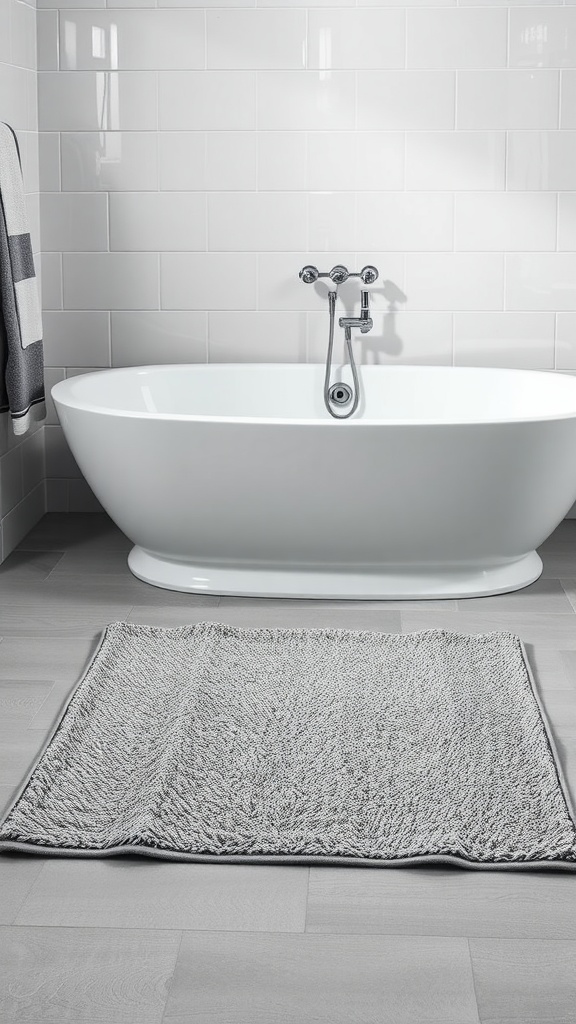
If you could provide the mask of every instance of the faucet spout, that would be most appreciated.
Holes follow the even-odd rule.
[[[370,315],[369,304],[369,295],[368,291],[361,291],[361,309],[359,317],[343,317],[339,318],[339,326],[343,328],[350,328],[354,327],[360,330],[362,334],[368,333],[373,327],[373,321]]]
[[[361,291],[361,307],[360,318],[361,324],[365,325],[365,328],[360,328],[362,333],[367,333],[373,326],[373,322],[370,316],[369,301],[369,295],[368,291]]]

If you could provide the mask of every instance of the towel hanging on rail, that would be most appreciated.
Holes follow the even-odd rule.
[[[46,414],[43,373],[42,323],[30,236],[27,225],[26,210],[19,149],[15,133],[8,125],[0,122],[0,411],[10,411],[15,435],[25,434],[33,420],[42,419]]]

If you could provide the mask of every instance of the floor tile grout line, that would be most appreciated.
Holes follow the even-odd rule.
[[[574,613],[576,614],[576,596],[573,598],[568,592],[564,583],[568,584],[569,581],[567,577],[560,577],[559,580],[560,585],[572,607]]]
[[[50,860],[47,858],[43,864],[41,864],[40,869],[31,886],[24,896],[20,905],[14,915],[14,919],[9,926],[10,928],[21,927],[17,922],[18,917],[22,911],[27,901],[38,881],[44,873]],[[2,818],[5,812],[2,812]]]
[[[470,944],[471,939],[467,936],[467,944],[471,975],[472,985],[478,1019],[478,1024],[482,1024],[482,1019],[477,991],[476,980],[474,969],[474,964],[472,950]]]
[[[45,579],[41,582],[45,582],[50,576],[54,570],[61,561],[65,555],[67,549],[60,552],[60,556],[44,578]],[[50,553],[53,554],[60,551],[58,547],[54,549],[52,549]]]
[[[176,953],[172,972],[169,979],[167,980],[166,989],[166,994],[160,1024],[163,1024],[166,1014],[172,986],[178,965],[184,936],[184,930],[180,928],[180,936]]]
[[[41,703],[32,716],[26,726],[25,731],[39,731],[32,729],[32,724],[35,718],[42,710],[45,706],[47,702],[53,694],[55,689],[56,680],[46,680],[46,682],[51,684],[49,689]],[[0,689],[2,685],[2,680],[0,680]]]
[[[311,866],[307,866],[307,872],[306,889],[305,908],[303,932],[304,934],[308,933],[307,927],[308,923],[308,916],[310,893],[311,871]]]
[[[45,924],[15,921],[11,924],[0,925],[0,929],[5,928],[20,928],[75,931],[79,929],[93,931],[115,931],[181,932],[183,937],[185,933],[201,935],[206,934],[243,936],[248,935],[275,935],[282,936],[291,935],[295,936],[314,935],[356,935],[381,934],[377,933],[330,932],[306,933],[297,928],[280,930],[276,928],[262,929],[215,928],[174,927],[167,925],[150,925],[80,924],[76,925],[62,924]],[[386,935],[382,933],[383,937],[390,938],[422,938],[459,939],[466,940],[466,936],[427,935],[423,936],[419,934],[407,935],[403,933]],[[22,912],[24,904],[16,913],[17,918]],[[39,878],[47,864],[39,874]],[[56,858],[46,858],[50,861]],[[165,862],[174,864],[178,862]]]
[[[98,932],[104,931],[123,932],[180,932],[183,940],[184,935],[235,935],[240,937],[245,935],[264,936],[296,936],[305,938],[324,937],[361,938],[410,939],[419,940],[424,939],[454,941],[467,944],[472,966],[473,962],[469,943],[476,940],[483,941],[497,940],[515,942],[521,941],[566,944],[576,947],[576,938],[540,936],[527,935],[524,929],[518,935],[490,933],[475,935],[450,934],[442,932],[388,932],[337,930],[312,930],[268,928],[254,929],[222,928],[211,927],[201,928],[181,926],[176,928],[170,925],[114,924],[47,924],[17,921],[12,923],[0,925],[0,929],[5,928],[35,929],[69,931],[84,930]],[[20,916],[24,908],[24,904],[31,894],[31,890],[26,896],[16,915]],[[34,887],[48,864],[44,864],[33,884]]]

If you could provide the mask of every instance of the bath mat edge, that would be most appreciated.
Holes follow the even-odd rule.
[[[221,854],[187,853],[149,846],[121,845],[105,849],[57,847],[0,839],[0,853],[21,853],[53,857],[69,857],[77,859],[100,859],[118,856],[140,856],[145,858],[190,863],[212,863],[310,866],[399,867],[438,864],[446,864],[468,870],[555,870],[576,872],[576,861],[561,860],[489,861],[473,861],[461,856],[446,854],[430,854],[399,858],[374,858],[301,854]],[[114,632],[125,627],[147,630],[151,632],[192,632],[200,626],[226,627],[236,633],[268,632],[338,634],[346,633],[391,635],[386,631],[307,628],[257,627],[247,629],[209,620],[177,627],[157,627],[117,620],[104,626],[94,651],[76,684],[62,705],[51,729],[15,795],[0,817],[0,829],[23,795],[31,779],[58,731],[76,696]],[[543,727],[560,788],[569,817],[576,829],[576,812],[546,711],[541,700],[525,644],[518,635],[509,630],[491,630],[486,633],[472,634],[433,628],[398,634],[405,637],[432,633],[461,638],[507,635],[516,641]]]
[[[54,723],[13,798],[0,816],[0,830],[10,814],[23,795],[30,781],[57,732],[75,696],[87,677],[98,657],[103,650],[113,628],[120,623],[114,622],[106,625],[101,634],[95,649],[77,682],[70,693],[64,700],[60,708]],[[6,848],[6,841],[0,839],[0,852]],[[18,844],[23,848],[30,849],[26,844]]]
[[[551,756],[556,772],[561,792],[564,799],[569,816],[576,829],[576,806],[573,801],[551,726],[548,716],[539,693],[534,673],[532,669],[526,648],[526,644],[518,637],[517,638],[532,694],[535,700],[543,725]]]

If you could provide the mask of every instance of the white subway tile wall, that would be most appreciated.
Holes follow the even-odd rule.
[[[364,362],[512,366],[568,371],[576,369],[576,3],[487,0],[212,0],[37,0],[39,137],[35,137],[35,65],[28,32],[35,13],[12,0],[0,0],[0,93],[4,117],[31,133],[30,176],[40,157],[42,266],[49,381],[83,369],[156,361],[320,361],[325,354],[326,288],[304,286],[297,278],[302,264],[376,263],[383,277],[372,290],[375,331],[355,344]],[[75,469],[66,454],[51,410],[48,497],[59,507],[89,501],[80,485],[63,486]],[[359,300],[356,284],[341,288],[342,309],[352,310]],[[4,472],[11,501],[18,492],[13,462]]]
[[[54,30],[58,19],[55,11],[46,12],[51,20],[51,29],[43,22],[37,50],[36,18],[37,14],[34,0],[0,0],[0,121],[9,123],[17,134],[21,157],[27,210],[37,272],[40,278],[39,169],[39,148],[37,94],[37,61],[48,67],[54,67]],[[9,415],[6,411],[0,413],[0,562],[8,555],[45,511],[45,459],[43,426],[36,423],[26,437],[15,437]]]

